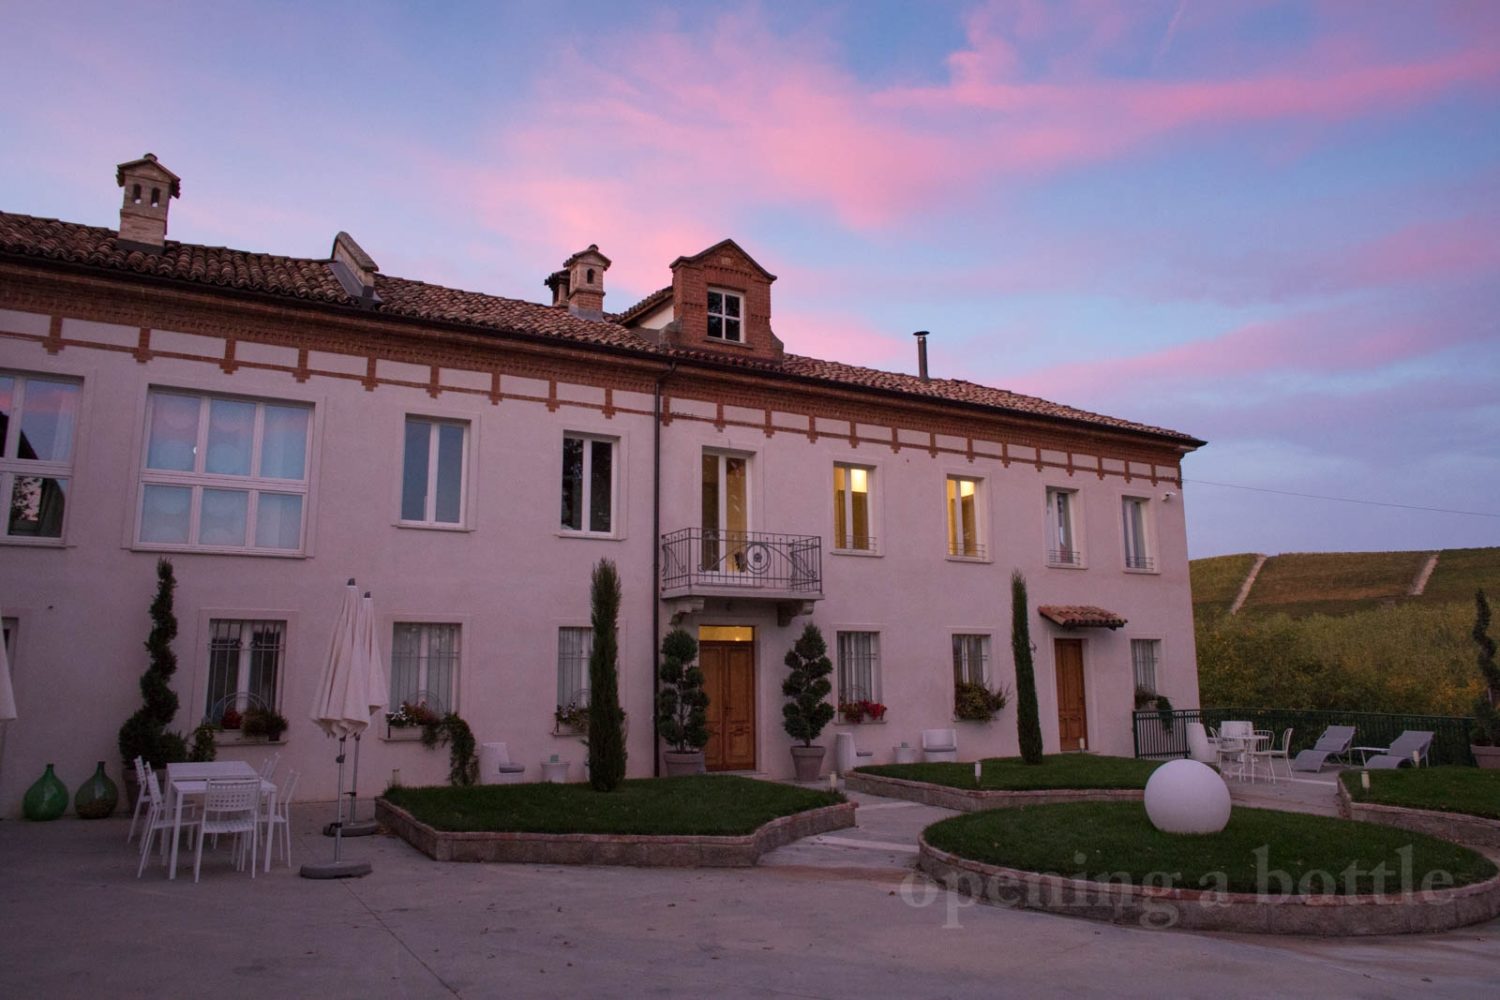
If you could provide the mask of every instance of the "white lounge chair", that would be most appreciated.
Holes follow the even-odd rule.
[[[1432,731],[1405,731],[1387,748],[1363,747],[1354,748],[1368,753],[1375,752],[1374,756],[1367,756],[1363,766],[1367,769],[1395,769],[1401,767],[1427,763],[1429,750],[1434,737]]]
[[[1217,741],[1210,739],[1203,722],[1189,722],[1186,727],[1186,731],[1190,759],[1212,766],[1217,766],[1219,757],[1217,745]]]
[[[1351,748],[1356,728],[1352,726],[1328,726],[1312,748],[1301,751],[1291,762],[1291,771],[1318,772],[1324,767],[1329,757],[1341,757],[1347,755]]]
[[[957,761],[956,729],[930,729],[921,731],[921,745],[924,762]]]

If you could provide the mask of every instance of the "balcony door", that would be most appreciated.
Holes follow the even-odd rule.
[[[713,573],[738,574],[746,569],[745,548],[749,526],[748,505],[749,457],[713,452],[704,452],[702,459],[701,486],[701,526],[702,530],[701,571]]]

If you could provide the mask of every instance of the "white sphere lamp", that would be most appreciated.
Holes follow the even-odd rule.
[[[1177,759],[1169,762],[1156,769],[1148,780],[1144,794],[1144,804],[1148,817],[1156,828],[1164,832],[1178,834],[1208,834],[1222,831],[1230,818],[1231,800],[1228,789],[1220,775],[1205,764],[1188,759]]]

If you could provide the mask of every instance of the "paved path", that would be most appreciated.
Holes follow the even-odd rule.
[[[0,997],[432,998],[547,997],[782,997],[1211,996],[1215,998],[1489,996],[1500,979],[1500,922],[1433,937],[1329,941],[1164,932],[984,906],[938,890],[910,871],[916,831],[944,811],[858,795],[859,827],[783,847],[754,869],[682,870],[434,863],[394,838],[379,836],[345,842],[345,856],[371,861],[375,873],[364,879],[322,882],[301,879],[283,864],[253,880],[219,860],[206,863],[202,882],[166,881],[158,868],[135,880],[135,853],[124,845],[127,821],[0,822]],[[328,860],[332,842],[318,834],[333,806],[299,804],[294,811],[296,861]]]

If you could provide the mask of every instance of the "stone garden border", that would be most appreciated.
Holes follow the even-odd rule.
[[[775,818],[750,834],[737,836],[689,835],[676,836],[502,832],[442,832],[416,819],[413,815],[381,798],[376,800],[376,819],[382,826],[436,861],[644,866],[657,867],[753,867],[763,853],[805,837],[854,826],[856,805],[850,801]]]
[[[1409,895],[1315,896],[1227,893],[1098,882],[995,866],[966,859],[932,847],[922,836],[918,866],[942,886],[971,897],[1009,908],[1031,909],[1153,929],[1183,928],[1191,930],[1317,936],[1352,936],[1439,932],[1500,917],[1500,876],[1464,887],[1413,892]]]
[[[906,800],[962,812],[972,812],[1000,808],[1091,801],[1142,801],[1144,796],[1144,789],[1070,789],[994,790],[962,789],[925,782],[894,778],[852,771],[844,776],[846,790]]]
[[[1438,811],[1354,801],[1342,780],[1338,784],[1339,813],[1345,818],[1391,826],[1426,834],[1474,848],[1500,850],[1500,821],[1462,813]]]

